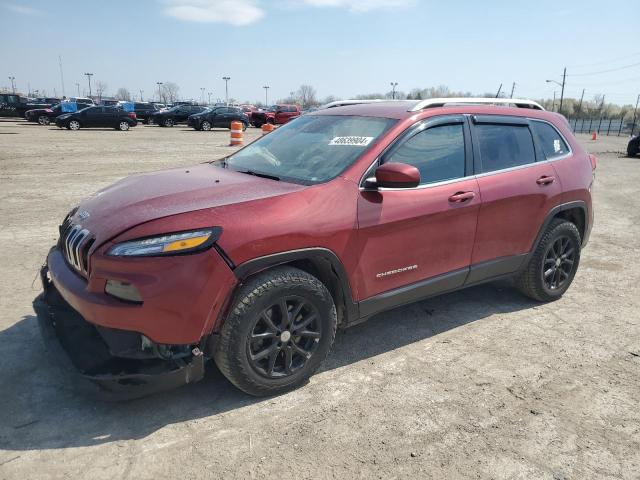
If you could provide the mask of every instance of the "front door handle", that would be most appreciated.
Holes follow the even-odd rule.
[[[555,177],[551,176],[544,175],[542,176],[536,180],[536,183],[540,185],[547,185],[552,183],[555,181]]]
[[[450,196],[448,200],[452,203],[462,203],[470,200],[474,198],[476,194],[472,191],[467,191],[469,192],[457,192],[457,193]]]

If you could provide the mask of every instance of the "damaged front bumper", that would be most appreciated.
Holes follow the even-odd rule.
[[[110,335],[106,335],[88,322],[64,300],[48,276],[48,269],[45,265],[40,272],[44,291],[35,299],[33,303],[46,350],[57,358],[57,362],[75,377],[81,377],[85,380],[73,382],[84,392],[105,400],[123,400],[137,398],[198,381],[204,376],[204,353],[197,347],[193,347],[186,354],[165,358],[148,354],[140,354],[138,359],[129,351],[126,356],[114,356],[112,347],[106,340],[120,333],[124,334],[133,333],[110,329]]]

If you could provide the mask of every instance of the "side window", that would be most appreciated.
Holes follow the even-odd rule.
[[[463,128],[463,124],[451,124],[431,127],[415,135],[403,143],[391,156],[387,161],[391,162],[404,163],[415,166],[420,172],[421,180],[420,184],[425,184],[465,177],[465,148]]]
[[[569,149],[562,137],[554,127],[547,123],[536,121],[532,121],[533,131],[536,138],[543,151],[546,159],[550,159],[568,154],[569,153]]]
[[[474,130],[478,138],[480,148],[481,166],[482,173],[515,167],[532,163],[536,161],[532,135],[527,125],[477,124]]]

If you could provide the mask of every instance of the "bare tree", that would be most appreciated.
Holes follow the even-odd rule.
[[[127,89],[123,87],[120,87],[116,92],[115,96],[116,100],[123,100],[129,102],[131,99],[131,95]]]
[[[95,86],[95,90],[98,97],[98,101],[101,101],[102,97],[102,96],[106,91],[108,87],[106,83],[102,81],[96,81]]]
[[[300,102],[302,107],[308,107],[313,106],[318,104],[317,97],[317,93],[314,87],[309,85],[301,85],[296,93],[296,97],[298,98]]]
[[[179,86],[172,82],[164,82],[161,87],[162,102],[166,104],[172,104],[178,100],[178,96]]]

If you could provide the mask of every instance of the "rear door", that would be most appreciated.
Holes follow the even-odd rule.
[[[358,201],[358,248],[360,259],[356,282],[359,299],[365,299],[399,288],[413,289],[412,284],[437,277],[429,292],[422,292],[422,296],[459,287],[464,283],[471,259],[478,213],[481,202],[478,185],[473,173],[471,140],[466,119],[461,115],[450,115],[429,119],[414,126],[383,155],[380,163],[397,162],[413,165],[420,170],[421,184],[414,188],[381,188],[376,191],[362,191]],[[365,314],[375,313],[373,308],[364,306]],[[373,175],[375,164],[367,175]]]
[[[87,127],[99,127],[101,122],[101,111],[103,107],[92,107],[83,109],[84,105],[78,105],[80,120],[82,126]]]
[[[485,115],[472,117],[472,130],[476,163],[475,167],[482,200],[472,261],[475,266],[492,260],[495,275],[517,270],[524,254],[528,253],[548,212],[561,198],[562,188],[552,163],[546,160],[534,142],[529,119],[516,117]],[[475,279],[471,274],[470,283]]]

